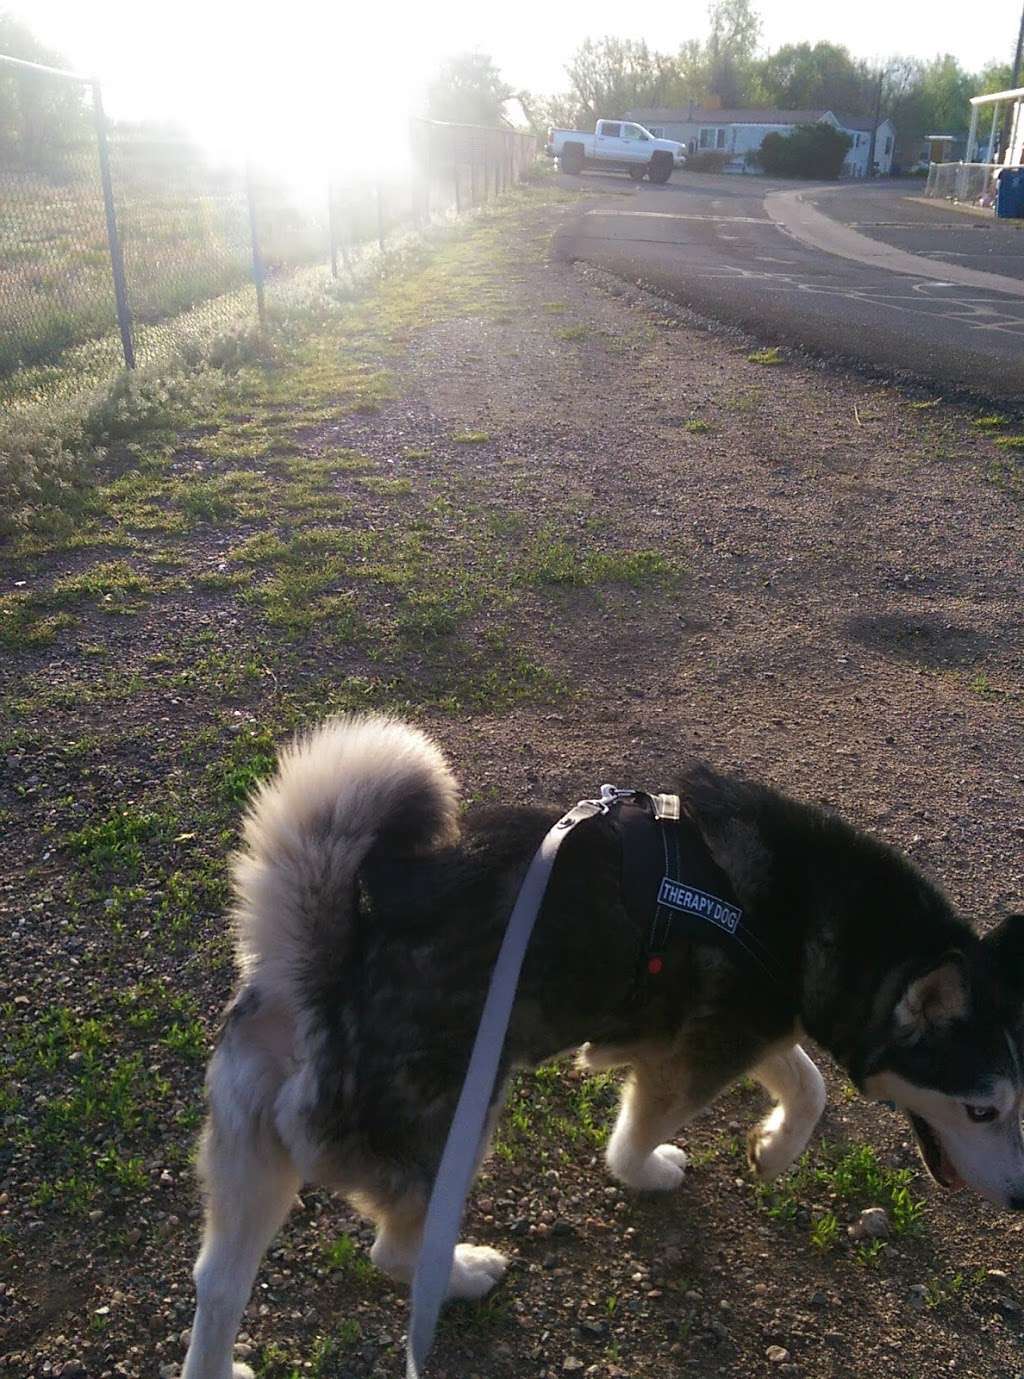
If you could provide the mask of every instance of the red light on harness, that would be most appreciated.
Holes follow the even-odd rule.
[[[647,967],[648,972],[653,975],[657,975],[662,971],[663,965],[662,957],[654,956],[648,960]]]

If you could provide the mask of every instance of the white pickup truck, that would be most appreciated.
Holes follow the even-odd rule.
[[[601,119],[597,121],[595,134],[557,129],[549,130],[546,151],[550,157],[557,158],[562,173],[579,174],[585,166],[626,171],[633,180],[640,181],[647,175],[653,183],[667,183],[674,168],[684,166],[686,159],[684,145],[675,141],[657,138],[642,126],[633,122]]]

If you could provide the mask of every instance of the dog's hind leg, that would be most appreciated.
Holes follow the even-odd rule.
[[[266,1133],[248,1139],[226,1132],[211,1121],[204,1139],[200,1169],[208,1195],[203,1243],[194,1271],[197,1294],[197,1310],[181,1379],[251,1379],[252,1372],[246,1365],[232,1363],[233,1347],[241,1316],[248,1301],[262,1255],[286,1217],[301,1181],[280,1144],[269,1143]]]
[[[204,1239],[194,1272],[197,1295],[197,1310],[181,1379],[252,1379],[252,1370],[232,1361],[233,1343],[264,1251],[284,1220],[302,1180],[273,1125],[273,1106],[282,1082],[283,1053],[291,1046],[291,1023],[252,992],[234,1005],[206,1078],[211,1109],[201,1142],[198,1168],[205,1195]]]
[[[804,1150],[824,1109],[826,1098],[825,1084],[819,1070],[798,1044],[782,1052],[771,1054],[750,1070],[750,1074],[764,1086],[778,1104],[751,1132],[748,1141],[748,1159],[760,1179],[770,1181],[786,1171]]]
[[[426,1206],[421,1198],[399,1203],[386,1211],[374,1211],[378,1233],[369,1255],[375,1266],[394,1280],[407,1284],[411,1282],[421,1247]],[[447,1297],[451,1299],[476,1300],[484,1296],[504,1276],[508,1262],[505,1256],[490,1247],[459,1243],[456,1247]]]

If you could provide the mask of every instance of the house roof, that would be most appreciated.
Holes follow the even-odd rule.
[[[830,113],[846,129],[871,131],[873,121],[869,117],[843,115],[824,109],[785,110],[772,108],[741,108],[712,110],[692,106],[688,107],[638,109],[627,112],[627,117],[643,123],[747,124],[760,125],[790,125],[816,123]]]

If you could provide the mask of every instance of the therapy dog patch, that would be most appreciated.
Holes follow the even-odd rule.
[[[742,917],[742,910],[713,895],[666,876],[662,879],[657,899],[659,904],[712,922],[730,934],[735,934]]]

